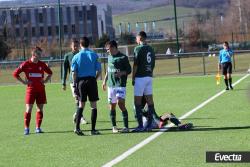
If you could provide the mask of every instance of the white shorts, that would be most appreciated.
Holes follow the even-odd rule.
[[[70,83],[70,86],[73,98],[74,97],[76,97],[75,93],[74,92],[73,83]]]
[[[134,92],[134,96],[152,95],[153,90],[152,89],[152,77],[143,77],[139,78],[135,78]]]
[[[117,103],[118,98],[120,98],[125,99],[126,97],[126,87],[118,87],[112,88],[114,87],[108,87],[108,99],[109,103]]]

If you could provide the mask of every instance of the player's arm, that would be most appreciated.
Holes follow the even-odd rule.
[[[218,72],[220,72],[221,68],[221,63],[219,61],[218,66]]]
[[[107,70],[103,81],[102,86],[103,91],[106,91],[106,85],[108,78],[108,72]]]
[[[131,65],[130,65],[128,57],[126,56],[124,60],[125,67],[126,71],[125,70],[125,75],[129,75],[131,72]]]
[[[101,76],[102,72],[100,60],[97,54],[96,68],[97,71],[96,74],[95,78],[97,79]]]
[[[230,49],[229,51],[230,55],[230,57],[232,57],[234,53],[233,50]]]
[[[77,73],[74,71],[72,71],[73,85],[74,87],[77,83]]]
[[[45,64],[44,69],[44,71],[48,74],[44,80],[43,79],[43,83],[46,83],[51,80],[52,75],[53,73],[51,69]]]
[[[155,66],[155,58],[156,60],[154,48],[152,48],[151,53],[151,64],[152,72],[154,70]]]
[[[220,72],[221,68],[221,63],[222,57],[222,53],[220,51],[219,55],[218,66],[218,72]]]
[[[153,56],[152,65],[152,71],[155,67],[155,57],[156,59],[155,54],[153,50],[153,52],[152,55],[153,53],[152,58]]]
[[[16,79],[23,84],[26,85],[28,84],[28,81],[23,79],[19,76],[17,76]]]
[[[137,64],[135,63],[133,64],[132,73],[132,85],[136,84],[135,83],[135,75],[137,71]]]
[[[64,57],[63,67],[63,71],[62,84],[62,89],[65,90],[66,90],[66,81],[68,72],[70,69],[69,64],[68,57],[66,54]]]
[[[51,80],[52,74],[48,74],[44,80],[43,79],[43,83],[46,83]]]
[[[76,71],[72,71],[73,84],[74,94],[76,98],[76,100],[79,98],[77,98],[79,95],[78,88],[77,83],[78,85],[77,72]]]
[[[13,77],[15,78],[20,82],[25,85],[29,84],[28,83],[28,81],[23,79],[23,78],[20,77],[20,73],[23,72],[24,64],[22,64],[16,69],[15,70],[13,73]]]
[[[73,87],[76,86],[77,82],[77,77],[78,65],[76,61],[76,57],[74,56],[72,60],[71,67],[72,76],[73,82]]]
[[[132,69],[132,83],[133,87],[135,83],[135,75],[137,71],[137,60],[138,52],[136,48],[134,50],[134,61]]]

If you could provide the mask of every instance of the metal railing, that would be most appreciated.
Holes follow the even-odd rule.
[[[189,74],[192,75],[208,75],[217,73],[218,62],[218,58],[219,52],[191,52],[187,53],[174,53],[166,55],[167,54],[156,54],[156,64],[154,72],[155,77],[156,76],[181,75]],[[239,73],[246,72],[250,67],[250,50],[235,50],[233,58],[233,71]],[[16,83],[15,79],[11,76],[14,69],[18,67],[23,61],[2,61],[0,64],[0,84]],[[52,82],[60,82],[61,78],[61,63],[64,61],[61,59],[49,59],[45,60],[42,60],[50,66],[54,74],[53,75]],[[107,66],[107,59],[108,55],[106,53],[102,53],[100,58],[101,60],[103,71],[103,75],[106,70]],[[132,66],[133,63],[133,56],[131,54],[129,57]],[[180,60],[180,64],[178,63],[178,59]],[[179,69],[181,69],[181,73],[179,73]]]

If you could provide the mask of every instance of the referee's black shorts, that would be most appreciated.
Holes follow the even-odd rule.
[[[226,73],[232,74],[232,63],[230,62],[224,62],[226,63],[222,63],[222,74],[224,75],[228,74]]]
[[[78,79],[78,84],[79,98],[78,100],[82,102],[86,102],[87,101],[87,97],[90,102],[98,101],[99,100],[98,91],[97,82],[95,77],[83,77]]]

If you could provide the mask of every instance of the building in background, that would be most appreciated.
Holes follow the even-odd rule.
[[[108,35],[110,39],[114,39],[115,37],[115,31],[113,27],[112,12],[111,6],[107,5],[98,5],[97,13],[98,19],[98,30],[99,38],[101,38],[104,34]]]
[[[0,33],[7,29],[7,39],[16,42],[29,43],[33,43],[37,42],[41,40],[46,40],[49,42],[59,39],[59,30],[58,7],[58,3],[50,4],[25,4],[11,5],[9,4],[5,6],[1,4],[0,11]],[[96,5],[92,4],[85,5],[84,3],[73,3],[70,2],[66,3],[61,3],[61,36],[64,42],[66,42],[72,38],[78,38],[83,36],[87,36],[93,41],[101,37],[104,33],[113,38],[114,32],[112,22],[112,14],[111,7],[107,5],[98,7]]]

